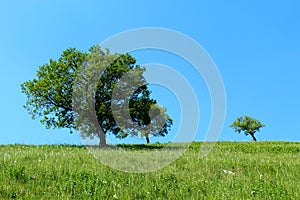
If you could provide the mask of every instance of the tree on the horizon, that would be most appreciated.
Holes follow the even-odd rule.
[[[172,124],[172,120],[167,114],[165,109],[157,104],[156,100],[150,98],[151,91],[148,88],[147,83],[143,75],[145,68],[136,64],[136,59],[129,54],[110,54],[108,50],[104,51],[98,46],[94,46],[89,49],[88,53],[80,51],[74,48],[69,48],[62,53],[58,60],[50,59],[49,63],[40,66],[34,79],[25,82],[21,84],[21,91],[26,95],[27,100],[24,106],[32,117],[34,119],[40,117],[40,122],[48,128],[69,128],[71,134],[75,128],[79,130],[82,137],[99,138],[99,145],[106,145],[106,135],[112,134],[119,138],[123,138],[129,135],[141,136],[145,136],[148,144],[150,134],[157,136],[163,136],[167,134]],[[160,128],[158,127],[151,132],[144,134],[134,126],[131,130],[119,126],[115,120],[112,111],[113,104],[112,97],[115,88],[122,76],[130,73],[132,78],[125,81],[128,86],[126,90],[134,92],[130,94],[129,105],[129,113],[131,117],[130,123],[142,127],[148,125],[151,127],[155,121],[149,122],[149,112],[153,106],[164,111],[163,113],[165,121]],[[126,103],[123,99],[114,104],[119,106]],[[89,101],[89,95],[92,95],[92,101]],[[139,84],[138,88],[133,84]],[[91,84],[91,80],[96,82]]]
[[[244,132],[245,136],[250,135],[254,141],[258,141],[257,140],[255,136],[255,133],[258,131],[260,131],[260,128],[265,127],[265,124],[261,123],[260,121],[249,116],[245,116],[243,117],[239,117],[229,126],[234,129],[236,133]]]
[[[135,101],[130,101],[130,107],[132,108],[130,113],[131,117],[133,120],[137,125],[142,127],[142,131],[138,134],[141,134],[139,135],[146,138],[146,144],[150,143],[150,137],[151,135],[157,137],[161,136],[165,136],[168,132],[170,128],[173,123],[173,121],[170,116],[168,116],[166,108],[163,107],[157,104],[150,104],[141,100],[141,102],[134,100]],[[134,94],[133,98],[137,98],[136,94],[135,96]],[[142,112],[140,111],[143,110]]]

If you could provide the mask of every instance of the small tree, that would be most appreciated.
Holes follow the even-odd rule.
[[[244,133],[246,136],[249,135],[254,139],[252,140],[257,141],[256,137],[253,135],[258,131],[260,131],[260,128],[265,127],[265,124],[261,123],[260,121],[253,118],[249,116],[245,116],[243,117],[239,117],[229,126],[232,127],[237,133],[244,132]]]
[[[135,123],[143,129],[139,135],[146,138],[146,143],[149,144],[150,142],[150,135],[157,137],[166,135],[170,129],[170,128],[173,123],[173,121],[167,113],[167,109],[157,104],[150,104],[145,102],[145,103],[138,101],[135,100],[130,102],[130,107],[132,108],[130,111],[131,117]]]

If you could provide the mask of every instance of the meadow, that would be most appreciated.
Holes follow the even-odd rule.
[[[89,153],[84,146],[56,145],[29,146],[25,145],[0,145],[0,199],[177,199],[281,199],[300,199],[300,142],[218,142],[208,156],[201,158],[198,153],[202,143],[195,141],[184,154],[184,155],[170,165],[159,170],[147,173],[128,173],[116,170],[102,164]],[[125,145],[121,147],[132,151],[151,151],[164,145],[158,144],[151,145]]]

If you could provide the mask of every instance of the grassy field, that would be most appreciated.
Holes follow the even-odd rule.
[[[284,142],[259,142],[255,143],[229,142],[221,142],[216,144],[214,148],[208,156],[204,158],[197,156],[202,143],[193,143],[183,156],[175,162],[160,170],[148,173],[127,173],[115,170],[103,165],[82,147],[76,146],[46,146],[6,145],[0,147],[0,199],[177,199],[281,199],[300,199],[300,143]],[[150,146],[125,146],[134,151],[146,151],[160,145]]]

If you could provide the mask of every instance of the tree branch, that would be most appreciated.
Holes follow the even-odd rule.
[[[46,99],[52,104],[57,107],[65,109],[67,111],[72,111],[72,109],[68,107],[58,103],[53,100],[54,99],[49,96],[51,95],[46,95]]]

